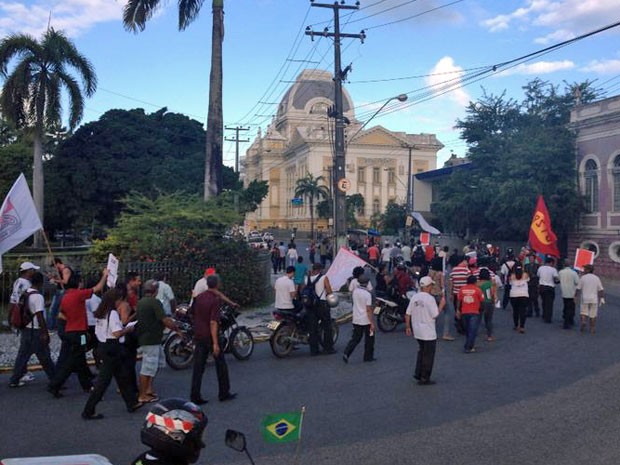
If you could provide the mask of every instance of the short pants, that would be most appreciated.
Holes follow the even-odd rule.
[[[580,315],[587,316],[590,318],[595,318],[597,317],[598,309],[598,304],[596,303],[582,303],[580,309]]]
[[[142,354],[142,360],[140,372],[140,375],[154,377],[159,369],[165,366],[165,360],[162,348],[160,344],[156,345],[141,346],[139,350]]]

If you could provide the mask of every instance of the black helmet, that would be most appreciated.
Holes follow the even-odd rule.
[[[192,464],[198,460],[201,449],[205,447],[201,437],[208,422],[206,415],[196,404],[186,400],[175,398],[171,398],[156,403],[147,414],[146,418],[141,430],[141,439],[142,443],[152,448],[153,452],[158,452],[161,456],[185,460]]]

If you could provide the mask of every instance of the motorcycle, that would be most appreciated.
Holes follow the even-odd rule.
[[[415,294],[416,290],[411,290],[400,297],[399,302],[386,296],[377,296],[374,313],[377,317],[377,327],[383,332],[393,332],[399,324],[404,323],[406,310],[411,297]]]
[[[273,333],[269,340],[272,352],[276,357],[281,358],[287,357],[299,344],[309,344],[309,332],[306,326],[305,317],[305,312],[275,310],[273,313],[275,320],[271,321],[267,326]],[[338,326],[335,321],[331,318],[332,336],[333,344],[335,344],[338,338],[339,332]],[[319,329],[319,344],[325,348],[323,330]],[[321,327],[319,321],[319,328]]]
[[[174,319],[183,335],[172,332],[167,336],[163,344],[166,361],[170,367],[176,370],[186,369],[192,364],[195,345],[193,338],[194,334],[191,318],[188,314],[189,305],[181,304],[175,309]],[[253,352],[254,346],[254,340],[250,331],[244,326],[239,326],[235,318],[241,313],[227,305],[222,305],[219,333],[221,351],[225,353],[232,353],[237,360],[247,360]]]

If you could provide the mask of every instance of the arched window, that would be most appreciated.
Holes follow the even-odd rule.
[[[381,212],[380,205],[380,201],[378,198],[374,198],[376,199],[373,199],[373,214],[380,214]]]
[[[586,211],[589,213],[593,213],[598,212],[598,164],[593,160],[591,159],[586,162],[584,175],[585,185]]]
[[[620,212],[620,155],[617,155],[614,160],[612,171],[613,193],[613,212]]]

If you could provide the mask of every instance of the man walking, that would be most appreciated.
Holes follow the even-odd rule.
[[[324,354],[334,354],[336,351],[333,346],[333,338],[331,322],[331,311],[326,299],[327,295],[332,293],[331,285],[328,278],[322,272],[323,266],[319,263],[314,263],[311,273],[307,281],[306,286],[314,286],[315,292],[318,297],[318,303],[313,307],[308,309],[307,318],[309,329],[309,342],[311,355],[315,356],[320,354],[319,347],[319,323],[322,330]]]
[[[475,342],[480,322],[480,312],[484,300],[484,296],[481,290],[476,284],[477,281],[476,276],[472,275],[467,278],[467,284],[459,290],[458,299],[459,306],[457,313],[457,317],[463,321],[466,333],[466,341],[464,347],[464,353],[475,353]]]
[[[537,275],[539,279],[539,285],[542,304],[542,315],[544,323],[551,323],[553,315],[553,305],[555,297],[555,287],[559,280],[559,276],[557,270],[554,266],[554,261],[553,257],[547,257],[545,260],[545,264],[538,269]]]
[[[461,256],[457,265],[453,267],[452,271],[449,276],[449,287],[448,292],[452,297],[452,308],[454,309],[456,326],[458,334],[465,334],[465,330],[461,319],[456,319],[456,312],[458,308],[458,297],[460,289],[467,284],[467,279],[471,274],[468,264],[468,260],[466,256]],[[454,340],[446,330],[445,328],[448,322],[446,317],[444,325],[444,340],[450,341]]]
[[[414,376],[419,385],[431,385],[436,383],[430,379],[433,369],[437,337],[435,321],[445,306],[445,296],[442,297],[438,306],[435,299],[430,293],[433,281],[430,277],[426,276],[420,279],[420,292],[414,295],[411,300],[406,311],[405,320],[406,335],[415,337],[419,346]]]
[[[343,360],[347,364],[351,354],[364,336],[364,362],[371,362],[376,360],[374,357],[374,333],[375,329],[371,294],[368,290],[369,278],[364,273],[357,277],[357,286],[352,293],[352,316],[353,330],[351,338],[344,351]]]
[[[560,287],[563,300],[563,329],[570,329],[574,326],[575,308],[575,298],[577,287],[579,283],[579,275],[572,269],[566,260],[563,267],[558,274],[559,275]]]
[[[599,277],[593,273],[594,269],[592,265],[584,265],[584,272],[579,281],[577,288],[577,296],[581,294],[581,300],[580,315],[581,319],[580,332],[585,331],[586,323],[589,319],[590,334],[595,334],[596,321],[598,314],[598,307],[605,304],[603,287]]]
[[[212,352],[215,363],[218,382],[218,397],[221,402],[233,400],[237,395],[230,392],[230,384],[227,367],[223,352],[219,346],[219,332],[221,300],[218,291],[220,283],[219,277],[215,274],[207,277],[208,290],[196,297],[193,303],[191,311],[194,327],[194,336],[195,346],[190,398],[195,404],[200,405],[207,403],[207,399],[202,398],[201,391],[202,380],[208,356]]]

